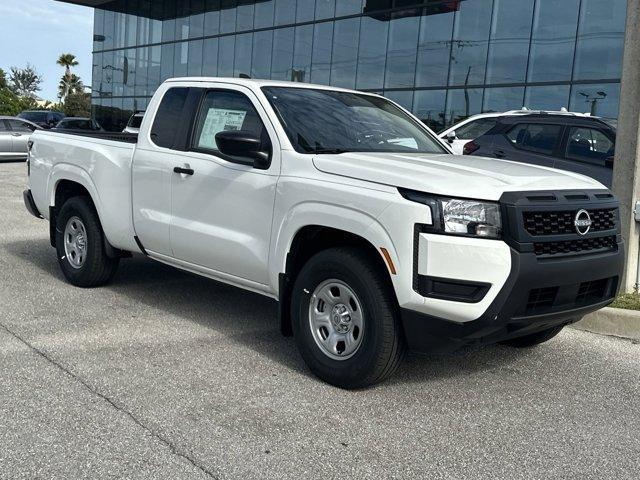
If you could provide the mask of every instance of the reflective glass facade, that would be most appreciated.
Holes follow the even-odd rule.
[[[184,76],[239,76],[318,83],[381,93],[408,108],[437,131],[474,113],[522,108],[555,110],[565,107],[616,119],[617,115],[626,10],[626,0],[181,0],[116,0],[95,9],[93,102],[96,119],[108,129],[120,130],[133,110],[144,110],[156,88],[166,78]]]

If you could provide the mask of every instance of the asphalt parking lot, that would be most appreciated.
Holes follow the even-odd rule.
[[[300,478],[637,478],[640,465],[640,345],[624,340],[567,329],[554,340],[537,348],[523,351],[498,346],[448,357],[409,357],[392,380],[365,391],[347,392],[325,385],[310,375],[291,340],[280,336],[274,301],[158,264],[139,255],[123,262],[112,286],[85,291],[65,284],[48,240],[48,224],[27,214],[20,194],[26,183],[25,163],[0,164],[0,478]]]

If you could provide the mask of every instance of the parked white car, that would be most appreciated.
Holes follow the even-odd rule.
[[[455,154],[462,155],[465,144],[483,135],[496,125],[499,117],[523,115],[529,115],[538,113],[557,114],[577,116],[589,116],[589,114],[573,112],[569,112],[563,108],[559,111],[549,111],[529,110],[524,108],[519,110],[514,110],[503,112],[492,112],[473,115],[461,121],[439,133],[439,137],[448,143],[450,147]]]
[[[281,330],[294,336],[304,360],[318,377],[344,388],[364,387],[388,377],[396,368],[407,349],[430,352],[450,351],[465,346],[501,342],[521,348],[549,340],[567,324],[610,303],[616,294],[624,255],[618,220],[618,203],[610,191],[594,180],[578,174],[496,159],[452,155],[435,135],[415,117],[379,95],[309,84],[229,78],[184,78],[165,81],[151,101],[138,136],[37,131],[31,140],[29,189],[24,192],[25,205],[33,215],[49,219],[51,240],[66,280],[80,287],[95,287],[112,280],[121,258],[140,251],[153,259],[279,300]]]

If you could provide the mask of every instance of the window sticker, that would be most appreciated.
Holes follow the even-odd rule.
[[[222,131],[234,131],[241,130],[247,112],[243,111],[211,108],[208,111],[199,139],[198,147],[201,148],[217,150],[217,145],[215,141],[215,135]]]

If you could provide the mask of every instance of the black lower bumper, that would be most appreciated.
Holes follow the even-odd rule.
[[[490,344],[578,321],[586,314],[599,309],[610,303],[616,295],[624,261],[624,244],[619,240],[616,250],[604,253],[569,256],[555,259],[538,259],[534,253],[521,253],[511,249],[512,265],[510,274],[504,286],[487,310],[480,318],[466,323],[454,322],[405,309],[400,312],[407,342],[410,350],[427,353],[448,353],[467,346]]]
[[[29,189],[23,191],[23,199],[25,206],[29,213],[36,217],[41,219],[44,218],[39,211],[36,205],[31,192]]]

